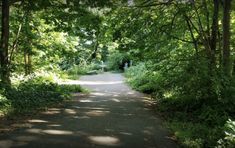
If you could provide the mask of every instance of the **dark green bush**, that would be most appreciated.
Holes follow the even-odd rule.
[[[157,108],[164,116],[167,120],[166,121],[171,129],[176,133],[176,137],[179,138],[183,147],[212,147],[216,146],[219,139],[224,137],[223,128],[226,121],[229,117],[234,115],[234,97],[235,91],[234,87],[235,85],[230,83],[228,85],[225,78],[221,76],[219,70],[216,72],[210,72],[208,68],[208,64],[206,60],[202,58],[201,60],[196,62],[193,57],[186,61],[175,64],[176,61],[165,63],[164,61],[156,63],[152,62],[141,63],[128,69],[125,73],[128,83],[134,88],[143,92],[152,94],[152,96],[157,100]]]
[[[9,111],[14,114],[23,113],[29,112],[33,110],[43,108],[47,106],[61,102],[66,99],[70,98],[70,93],[83,91],[83,89],[78,85],[60,85],[42,77],[36,77],[38,78],[33,78],[26,81],[23,81],[19,83],[19,84],[5,90],[3,93],[5,97],[1,96],[0,101],[0,106],[2,111],[5,106],[5,108],[10,106],[10,107]]]
[[[219,140],[218,143],[218,144],[217,148],[233,148],[235,145],[235,121],[230,119],[229,119],[224,126],[224,134],[225,134],[224,138]]]

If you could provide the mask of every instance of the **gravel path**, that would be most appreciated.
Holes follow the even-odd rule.
[[[104,73],[104,74],[85,76],[81,77],[79,81],[72,81],[68,83],[80,84],[92,91],[89,95],[75,94],[74,100],[67,102],[59,108],[51,108],[26,122],[14,126],[21,127],[16,130],[0,135],[0,148],[81,148],[106,148],[110,147],[125,148],[172,148],[176,147],[176,143],[172,139],[167,131],[161,126],[161,122],[159,119],[146,105],[147,96],[132,90],[124,82],[124,77],[120,74]]]

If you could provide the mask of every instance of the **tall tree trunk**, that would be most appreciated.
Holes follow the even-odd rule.
[[[213,15],[212,28],[211,35],[210,39],[211,38],[210,42],[211,56],[211,63],[214,67],[215,65],[216,60],[215,53],[216,55],[217,42],[218,36],[217,38],[218,32],[219,27],[218,29],[219,10],[219,0],[214,0],[214,8]]]
[[[32,72],[32,56],[30,52],[28,55],[28,71],[30,75]]]
[[[232,66],[231,62],[230,45],[230,20],[231,20],[230,16],[231,4],[231,0],[224,0],[223,13],[223,63],[224,73],[228,76],[230,77],[232,74]]]
[[[32,73],[32,57],[30,51],[30,49],[25,49],[24,52],[24,60],[25,74],[26,76]]]
[[[25,29],[26,39],[27,41],[25,43],[26,47],[25,45],[24,54],[25,70],[25,75],[29,75],[32,71],[31,59],[32,45],[32,37],[31,39],[32,33],[32,29],[30,25],[31,20],[32,16],[32,13],[28,10],[27,9],[25,16],[25,25],[24,23]]]
[[[1,31],[2,33],[1,38],[0,61],[1,67],[0,76],[1,74],[1,79],[2,83],[6,84],[10,84],[10,75],[8,58],[8,54],[9,38],[9,15],[10,11],[9,0],[2,0],[2,27]]]
[[[28,69],[28,56],[27,49],[25,49],[24,52],[24,61],[25,75],[27,76],[29,74]]]

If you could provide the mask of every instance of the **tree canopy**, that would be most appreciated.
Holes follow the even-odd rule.
[[[15,83],[14,79],[20,75],[29,76],[40,71],[49,71],[57,73],[68,73],[83,74],[91,70],[100,69],[99,65],[104,62],[108,64],[108,70],[122,70],[126,62],[131,67],[125,72],[129,83],[133,88],[152,95],[165,109],[187,113],[187,115],[196,116],[195,120],[200,123],[205,120],[207,125],[214,123],[213,130],[217,133],[217,128],[221,128],[228,118],[234,118],[235,78],[234,74],[235,70],[235,3],[231,0],[124,0],[49,0],[1,0],[1,16],[0,68],[1,88],[10,87]],[[210,142],[201,144],[207,147],[216,145],[216,141],[222,134],[212,138]],[[222,119],[217,119],[220,115]]]

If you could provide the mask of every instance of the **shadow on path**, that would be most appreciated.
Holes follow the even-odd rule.
[[[85,148],[95,147],[100,148],[112,147],[129,148],[173,148],[177,146],[169,136],[169,133],[161,126],[161,122],[152,111],[146,107],[144,101],[146,100],[147,96],[132,90],[123,82],[124,78],[119,74],[104,73],[104,74],[89,76],[84,76],[78,81],[72,81],[67,83],[74,84],[79,84],[93,91],[89,95],[75,94],[73,100],[65,103],[62,107],[56,108],[51,108],[46,111],[41,113],[40,115],[16,126],[20,127],[17,130],[0,135],[0,148],[54,148],[52,147],[58,148],[62,147]]]

